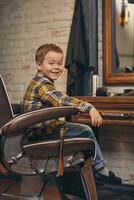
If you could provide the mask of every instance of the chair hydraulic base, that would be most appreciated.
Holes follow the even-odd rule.
[[[16,181],[12,184],[5,190],[2,193],[3,196],[7,196],[7,197],[20,199],[31,200],[43,200],[45,199],[41,196],[43,192],[45,185],[46,185],[44,181],[43,183],[42,176],[35,176],[31,177],[27,176],[22,176],[21,182],[20,180]]]

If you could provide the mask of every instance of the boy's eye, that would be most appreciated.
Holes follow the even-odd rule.
[[[50,65],[53,65],[55,63],[53,62],[49,62]]]
[[[50,65],[52,65],[56,63],[57,62],[49,62]],[[62,65],[64,63],[60,62],[58,63],[56,64],[58,65]]]
[[[59,63],[58,64],[58,65],[62,65],[64,63],[61,62]]]

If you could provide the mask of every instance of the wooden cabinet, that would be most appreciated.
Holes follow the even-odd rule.
[[[82,96],[78,96],[76,97],[80,99],[86,101],[94,105],[95,107],[100,113],[103,119],[103,124],[110,124],[127,125],[134,125],[134,97],[122,97],[124,96],[118,97],[100,97]],[[84,123],[89,124],[90,120],[88,113],[81,113],[77,115],[72,117],[72,121],[75,122]]]

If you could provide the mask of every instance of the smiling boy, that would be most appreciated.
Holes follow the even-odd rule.
[[[91,117],[91,122],[92,126],[96,126],[99,127],[102,123],[102,119],[99,113],[92,104],[78,99],[73,97],[70,97],[66,94],[56,89],[54,81],[58,79],[62,73],[64,68],[63,63],[64,56],[63,51],[60,47],[54,44],[44,44],[37,49],[35,56],[36,65],[37,69],[37,73],[35,77],[31,81],[28,87],[24,96],[23,103],[23,112],[26,112],[39,109],[60,106],[73,106],[77,108],[80,112],[84,112],[89,113],[90,119]],[[96,156],[94,165],[94,169],[96,176],[98,179],[106,182],[121,183],[121,179],[115,176],[113,172],[109,171],[106,167],[106,162],[103,157],[100,149],[93,132],[91,128],[87,125],[75,123],[64,121],[60,119],[53,119],[55,120],[50,120],[46,122],[38,124],[31,129],[31,135],[37,136],[41,136],[41,138],[46,138],[52,139],[59,138],[59,133],[60,125],[63,124],[68,129],[65,133],[65,137],[86,137],[94,139],[96,143]]]

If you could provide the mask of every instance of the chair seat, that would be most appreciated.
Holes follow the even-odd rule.
[[[41,157],[58,156],[59,154],[60,144],[60,140],[58,139],[54,140],[47,140],[38,142],[34,142],[30,143],[24,145],[23,148],[26,154],[30,156],[31,157]],[[95,156],[95,144],[94,140],[87,138],[65,138],[64,141],[64,155],[68,155],[74,153],[85,151],[90,151],[92,154],[92,158],[96,157]]]

